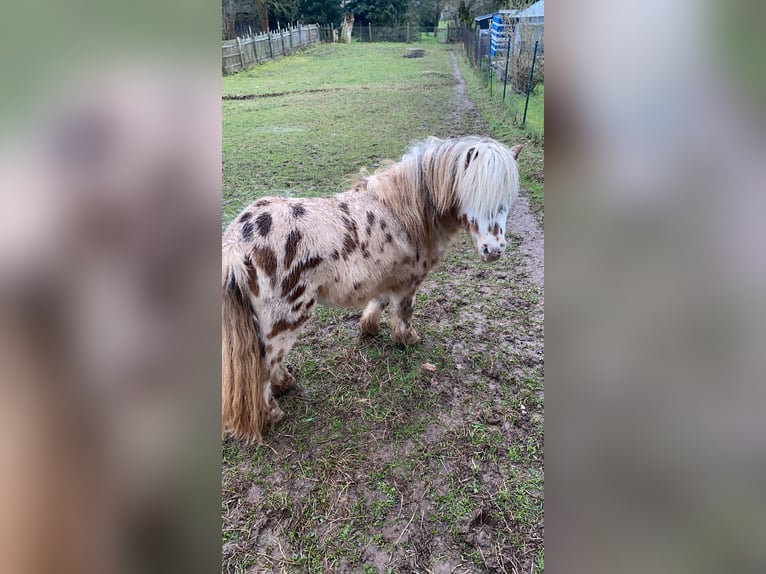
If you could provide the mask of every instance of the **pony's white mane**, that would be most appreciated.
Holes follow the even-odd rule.
[[[436,221],[449,213],[457,216],[459,211],[484,219],[493,219],[502,207],[508,210],[518,194],[519,178],[514,154],[506,146],[491,139],[472,136],[446,140],[433,137],[413,145],[400,162],[382,166],[372,176],[359,178],[363,186],[396,213],[412,237],[421,237],[429,245]]]
[[[417,161],[420,167],[418,172],[423,176],[438,209],[445,211],[456,196],[462,208],[481,216],[494,217],[499,207],[504,204],[507,210],[518,194],[519,177],[515,159],[510,149],[503,144],[487,138],[469,136],[456,139],[444,140],[434,137],[413,145],[403,161],[411,157]]]

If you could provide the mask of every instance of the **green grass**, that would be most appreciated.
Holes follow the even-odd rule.
[[[526,283],[517,239],[511,236],[509,253],[497,263],[480,265],[466,237],[462,237],[423,286],[416,301],[413,322],[422,339],[420,344],[404,349],[390,342],[385,313],[380,336],[361,339],[358,332],[359,311],[319,307],[285,362],[300,384],[300,393],[279,399],[287,419],[266,435],[269,447],[246,446],[227,438],[223,444],[222,489],[223,572],[391,572],[440,570],[447,563],[480,570],[542,569],[543,393],[541,294]],[[223,102],[223,139],[224,225],[248,203],[263,195],[326,195],[345,189],[345,177],[364,167],[375,169],[384,158],[398,159],[413,140],[435,135],[443,137],[469,133],[477,126],[469,111],[456,104],[450,47],[425,44],[425,58],[403,59],[410,44],[364,44],[319,46],[223,79],[224,95],[270,95]],[[536,143],[484,115],[485,102],[474,100],[494,135],[506,142],[529,141],[520,165],[543,156]],[[475,88],[464,71],[470,97]],[[521,175],[524,187],[531,190],[527,175]],[[422,368],[423,363],[434,364],[435,372]]]

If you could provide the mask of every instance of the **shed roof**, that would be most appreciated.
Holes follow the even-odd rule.
[[[521,11],[514,17],[521,18],[544,17],[544,0],[539,0],[524,10]]]

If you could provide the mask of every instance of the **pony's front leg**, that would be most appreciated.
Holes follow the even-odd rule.
[[[406,294],[395,294],[392,298],[391,329],[391,338],[395,343],[403,345],[412,345],[418,342],[420,337],[411,325],[411,321],[415,296],[415,292],[413,291]]]
[[[382,311],[389,302],[389,299],[386,295],[370,300],[360,320],[360,329],[362,334],[376,336],[379,330]]]

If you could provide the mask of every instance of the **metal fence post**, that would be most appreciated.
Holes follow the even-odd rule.
[[[526,99],[523,117],[522,124],[523,126],[525,123],[529,99],[531,90],[534,70],[538,45],[538,41],[535,41],[533,57],[527,90]]]
[[[504,101],[506,96],[507,79],[508,73],[509,61],[511,48],[510,47],[510,38],[508,38],[506,42],[506,53],[507,51],[506,59],[504,79],[503,94],[502,101]]]

